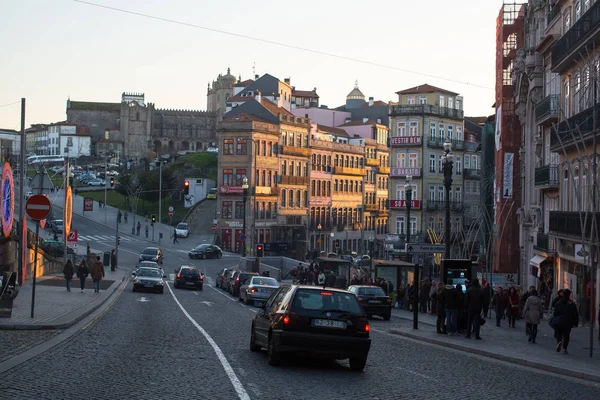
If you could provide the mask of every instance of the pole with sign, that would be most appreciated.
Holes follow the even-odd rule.
[[[34,265],[32,287],[31,318],[34,318],[35,295],[38,253],[40,220],[47,218],[51,210],[51,204],[49,199],[43,195],[39,194],[30,197],[25,204],[25,210],[27,214],[31,219],[36,221],[36,236],[34,252]],[[42,189],[43,184],[40,185],[40,192]],[[43,170],[42,172],[42,178],[43,176]]]

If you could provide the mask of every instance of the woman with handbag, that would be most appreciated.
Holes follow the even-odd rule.
[[[538,329],[538,326],[543,315],[543,309],[542,300],[538,297],[538,293],[535,289],[531,291],[525,303],[523,313],[526,323],[526,328],[528,336],[528,341],[531,343],[535,343],[536,338]]]
[[[508,302],[507,311],[508,317],[509,327],[516,328],[515,323],[516,323],[516,319],[519,315],[520,305],[519,307],[520,298],[514,286],[509,289]]]
[[[567,354],[567,350],[570,339],[570,333],[572,328],[578,326],[579,318],[577,307],[574,302],[570,299],[571,293],[570,289],[564,289],[562,298],[555,304],[554,309],[553,317],[550,322],[551,327],[555,328],[555,335],[557,342],[556,352],[562,351],[565,354]]]

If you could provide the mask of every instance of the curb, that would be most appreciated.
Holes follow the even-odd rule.
[[[129,280],[129,276],[124,275],[121,281],[116,280],[105,292],[106,294],[104,300],[100,301],[82,313],[74,317],[67,322],[59,324],[22,324],[4,325],[0,326],[0,330],[55,330],[59,329],[64,330],[74,325],[92,313],[105,304],[110,297],[122,286],[126,286]]]
[[[478,355],[528,367],[557,374],[600,383],[600,376],[566,369],[563,367],[556,367],[537,362],[530,361],[514,357],[494,353],[457,344],[420,336],[412,333],[404,332],[394,329],[390,329],[388,333],[434,344]]]

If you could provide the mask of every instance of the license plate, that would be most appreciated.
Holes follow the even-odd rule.
[[[187,282],[184,284],[189,285],[195,285],[195,283],[193,282]]]
[[[263,288],[259,291],[266,293],[270,293],[273,291],[270,289],[265,289]]]
[[[145,283],[144,286],[147,287],[152,287],[155,285],[152,283]]]
[[[381,302],[378,300],[369,300],[368,303],[373,304],[378,304]]]
[[[341,321],[331,320],[316,319],[312,320],[312,325],[316,327],[332,328],[339,329],[346,329],[346,323]]]

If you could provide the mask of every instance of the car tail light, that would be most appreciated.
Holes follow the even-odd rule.
[[[235,283],[238,284],[240,280],[239,277],[237,278],[236,279]]]
[[[369,332],[370,330],[370,325],[368,323],[364,326],[363,330],[364,328],[364,332]]]
[[[202,281],[203,281],[204,277],[205,276],[200,275],[199,279]]]
[[[251,288],[250,291],[251,292],[253,293],[258,292],[258,289],[256,288]]]
[[[283,324],[285,325],[289,324],[290,320],[289,316],[284,316],[283,320]]]
[[[363,298],[365,297],[360,296],[359,296],[356,298],[360,301],[366,300]]]
[[[392,303],[392,299],[389,297],[388,296],[386,300],[388,304],[391,304]]]
[[[177,279],[180,279],[181,278],[181,274],[179,272],[177,275]]]

